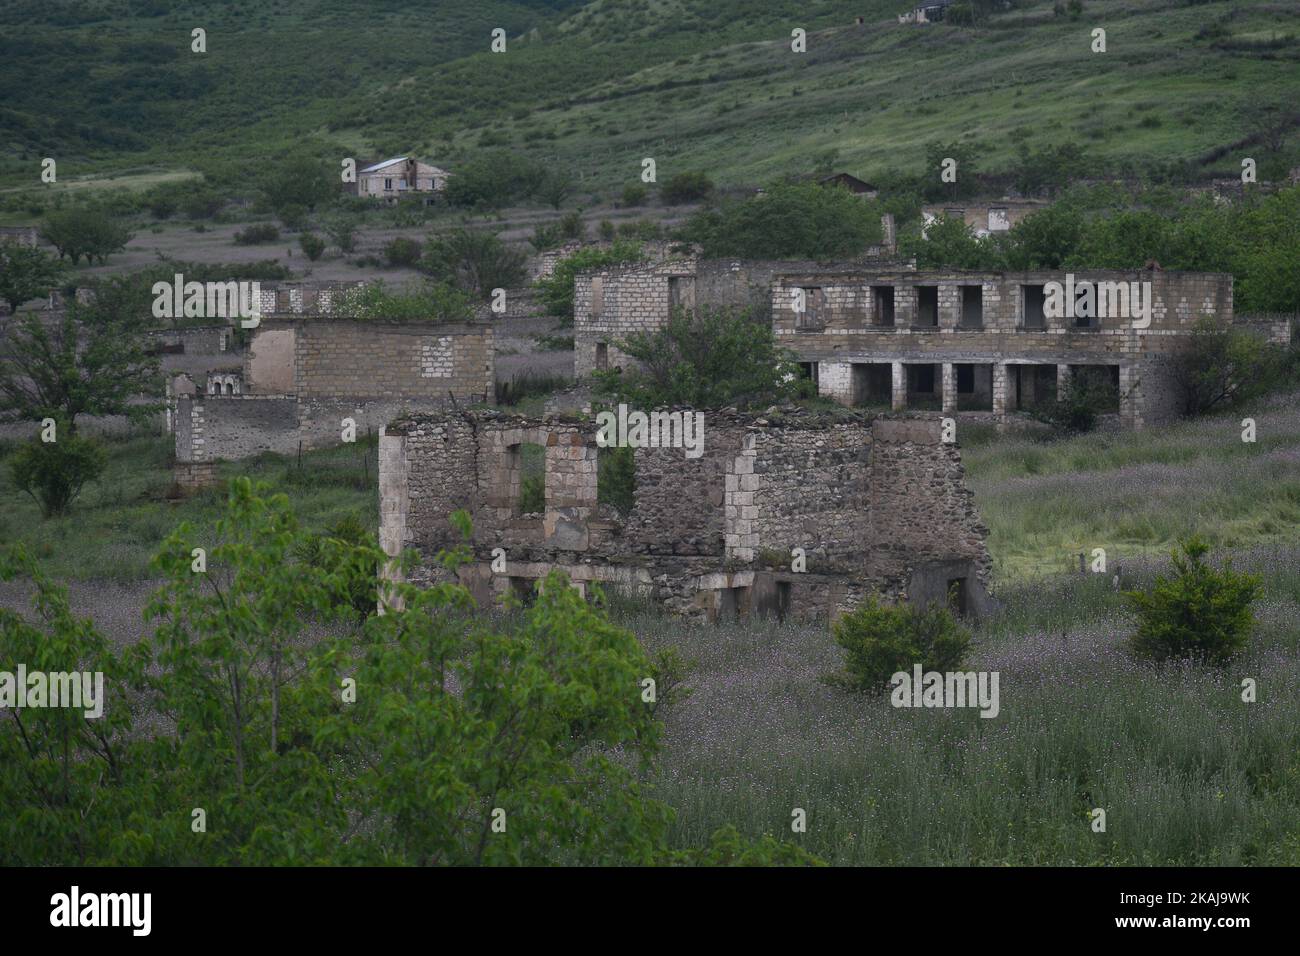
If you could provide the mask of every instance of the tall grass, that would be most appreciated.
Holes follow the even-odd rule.
[[[1255,865],[1300,863],[1300,700],[1292,690],[1300,676],[1296,621],[1300,606],[1300,550],[1292,548],[1245,553],[1242,563],[1267,575],[1255,641],[1249,656],[1224,671],[1139,666],[1121,650],[1130,627],[1119,600],[1098,576],[1059,578],[1048,594],[1029,584],[1006,595],[1006,608],[979,627],[972,668],[999,671],[1001,714],[985,720],[975,710],[893,709],[887,699],[854,695],[825,686],[818,678],[840,666],[839,654],[825,628],[751,625],[692,626],[672,619],[640,616],[629,621],[650,647],[675,646],[699,661],[692,696],[667,714],[667,748],[652,790],[678,810],[672,837],[685,847],[727,822],[752,835],[771,831],[839,864]],[[1259,682],[1259,702],[1242,703],[1240,681],[1247,675]],[[795,807],[808,812],[808,833],[792,835],[789,822]],[[1106,810],[1106,832],[1092,832],[1089,815],[1095,807]]]

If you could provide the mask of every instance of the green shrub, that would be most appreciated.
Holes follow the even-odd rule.
[[[233,237],[235,243],[241,245],[259,244],[277,241],[280,237],[279,229],[271,223],[257,223],[249,226],[243,230],[236,232]]]
[[[377,545],[362,522],[353,516],[346,516],[321,533],[300,539],[294,550],[295,557],[309,565],[339,577],[342,582],[340,589],[347,602],[362,620],[376,611],[378,596],[376,586],[378,567],[376,562],[369,560],[359,564],[356,560],[357,549],[374,549]]]
[[[622,206],[639,206],[645,203],[648,193],[648,189],[643,183],[634,183],[624,187],[621,197]]]
[[[442,283],[426,282],[391,291],[381,280],[350,288],[337,298],[334,309],[338,315],[364,321],[421,322],[462,322],[473,318],[473,305],[470,299],[458,289]]]
[[[1204,562],[1209,546],[1195,536],[1181,544],[1182,555],[1176,551],[1170,556],[1176,572],[1171,576],[1159,575],[1150,590],[1125,592],[1125,596],[1138,616],[1138,628],[1130,641],[1130,648],[1137,657],[1158,662],[1174,659],[1187,659],[1221,667],[1246,647],[1253,624],[1252,603],[1259,592],[1260,579],[1256,576],[1234,572],[1229,561],[1221,571]]]
[[[419,261],[421,270],[440,281],[450,283],[481,298],[488,298],[495,288],[511,289],[523,285],[527,278],[526,257],[522,250],[507,244],[495,234],[461,228],[444,235],[430,237],[425,246],[423,256]]]
[[[314,233],[303,233],[300,237],[299,241],[302,249],[310,261],[317,261],[323,254],[326,248],[326,242],[320,237]]]
[[[33,497],[45,518],[65,513],[87,483],[96,480],[104,470],[107,459],[104,450],[97,444],[79,436],[67,434],[67,429],[61,426],[63,437],[48,443],[35,439],[21,446],[9,461],[15,487]]]
[[[1054,429],[1051,438],[1086,433],[1095,430],[1100,414],[1114,410],[1114,395],[1111,389],[1103,383],[1087,378],[1076,378],[1052,400],[1030,409],[1030,416],[1050,426]]]
[[[390,267],[414,267],[419,261],[423,252],[422,244],[417,240],[405,237],[398,237],[385,244],[383,251],[384,258]]]
[[[703,172],[690,171],[676,174],[660,187],[660,198],[666,205],[676,205],[705,199],[713,192],[714,185],[711,179]]]
[[[887,688],[893,675],[899,672],[910,672],[917,663],[923,670],[944,672],[960,669],[971,641],[970,632],[957,621],[946,607],[936,603],[922,610],[909,605],[884,605],[873,595],[854,611],[840,618],[833,627],[834,640],[845,652],[845,669],[830,679],[833,684],[857,691],[880,692]]]

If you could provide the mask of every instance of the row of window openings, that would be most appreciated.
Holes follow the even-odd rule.
[[[821,287],[802,287],[804,310],[796,315],[796,329],[819,329],[825,326],[825,293]],[[1022,328],[1041,329],[1046,327],[1044,285],[1022,285]],[[977,285],[958,286],[961,292],[960,328],[983,328],[983,288]],[[917,297],[916,315],[912,324],[912,328],[938,328],[938,286],[915,286]],[[873,313],[875,327],[895,328],[895,286],[874,286],[870,288],[874,308]],[[1074,318],[1073,326],[1077,328],[1097,328],[1097,319],[1083,316]]]

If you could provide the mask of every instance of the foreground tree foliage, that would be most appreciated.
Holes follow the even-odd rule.
[[[373,543],[306,536],[283,495],[265,497],[245,479],[232,483],[228,507],[209,540],[184,524],[166,541],[155,562],[166,581],[149,604],[154,634],[120,654],[68,610],[66,598],[22,552],[0,548],[0,579],[26,577],[34,583],[37,621],[0,608],[0,657],[49,670],[102,670],[108,703],[100,721],[67,709],[5,710],[0,735],[0,864],[178,864],[774,864],[816,862],[801,850],[769,838],[750,845],[727,829],[700,851],[670,851],[665,842],[673,811],[645,795],[642,782],[660,748],[660,725],[642,698],[642,680],[656,671],[632,633],[610,623],[557,574],[547,578],[533,608],[505,618],[485,616],[459,584],[385,584],[386,611],[355,627],[351,600],[357,581],[387,559]],[[437,563],[449,574],[469,556],[463,549],[441,555]],[[452,521],[468,534],[468,517],[459,512]],[[307,540],[316,561],[297,557]]]

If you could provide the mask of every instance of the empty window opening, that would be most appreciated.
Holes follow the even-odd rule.
[[[954,364],[957,390],[957,408],[961,411],[992,411],[992,386],[993,368],[992,364]]]
[[[1022,285],[1023,308],[1022,323],[1023,327],[1040,329],[1045,327],[1044,302],[1044,287],[1040,285]]]
[[[597,342],[595,352],[595,367],[599,370],[607,370],[609,365],[608,348],[608,344],[604,342]]]
[[[537,596],[536,581],[528,577],[509,577],[510,592],[523,606],[531,606],[535,601]]]
[[[546,459],[544,446],[533,443],[522,443],[511,446],[507,451],[506,479],[512,514],[516,516],[540,514],[545,511],[546,483],[545,467]]]
[[[796,329],[821,330],[825,325],[825,298],[823,289],[819,287],[806,287],[801,289],[802,296],[795,299],[797,305],[801,297],[803,307],[802,311],[796,311]]]
[[[893,286],[877,286],[872,289],[874,308],[875,325],[883,327],[893,327],[895,323],[895,311],[894,290]]]
[[[611,447],[597,448],[597,499],[599,504],[613,507],[624,517],[631,513],[635,500],[635,449],[631,447]]]
[[[1028,409],[1050,404],[1057,399],[1057,374],[1055,365],[1039,365],[1028,364],[1010,366],[1009,371],[1015,388],[1015,408]]]
[[[718,599],[716,621],[720,623],[736,621],[747,615],[749,607],[749,587],[737,587],[735,588],[722,588],[718,590]]]
[[[947,583],[947,600],[949,609],[957,616],[966,616],[968,609],[968,589],[966,577],[950,578]]]
[[[694,277],[679,277],[675,276],[669,278],[669,302],[670,310],[675,311],[680,308],[689,309],[694,309]]]
[[[852,405],[860,407],[890,407],[892,400],[892,366],[887,363],[854,363],[851,368]]]
[[[961,320],[961,326],[965,328],[979,328],[983,326],[983,290],[981,285],[961,286],[962,295],[961,300],[962,307]]]
[[[790,612],[792,596],[792,586],[791,582],[785,581],[779,581],[776,585],[776,614],[779,622],[784,622]]]
[[[1118,412],[1120,404],[1119,365],[1071,365],[1070,389],[1083,389],[1101,413],[1111,413]]]
[[[942,379],[935,364],[910,364],[905,366],[907,387],[907,403],[909,407],[919,409],[938,409],[942,407],[941,395],[937,389]]]
[[[937,286],[917,286],[918,303],[915,327],[938,327],[938,290]]]
[[[815,387],[819,382],[819,363],[814,362],[799,363],[799,375],[800,379],[806,379],[811,381]]]

